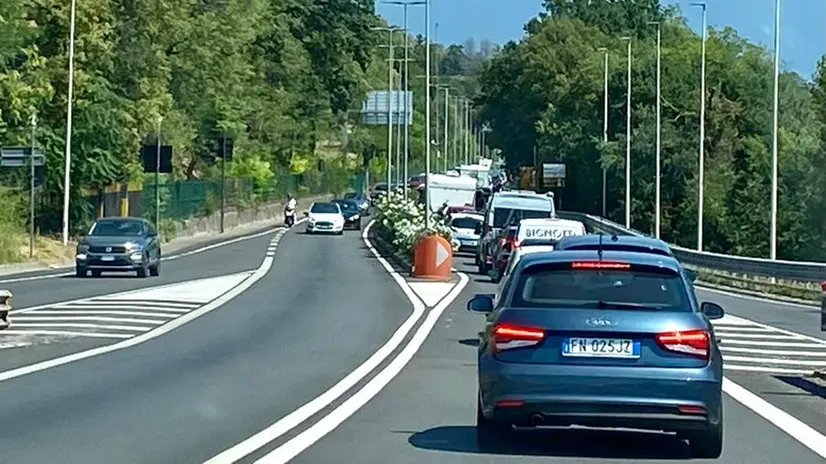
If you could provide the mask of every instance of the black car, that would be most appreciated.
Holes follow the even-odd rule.
[[[378,200],[382,196],[388,192],[388,185],[385,183],[378,183],[373,187],[371,195],[371,201],[374,202]]]
[[[370,200],[365,194],[356,192],[349,192],[344,194],[343,199],[353,201],[357,203],[363,215],[369,215]]]
[[[90,271],[93,276],[100,276],[103,271],[126,272],[136,272],[139,277],[158,276],[160,272],[161,258],[161,246],[157,231],[154,225],[146,219],[134,217],[99,218],[91,227],[83,239],[78,243],[76,253],[76,276],[85,278]]]
[[[338,204],[345,219],[344,229],[349,228],[359,230],[362,228],[362,221],[361,217],[363,213],[358,203],[353,200],[337,199],[333,201]]]

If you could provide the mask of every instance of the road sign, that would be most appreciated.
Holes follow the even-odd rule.
[[[29,166],[29,159],[32,155],[32,151],[31,147],[2,147],[0,150],[0,167],[22,167]],[[45,158],[41,150],[36,148],[34,151],[33,164],[37,167],[45,165]]]
[[[160,166],[157,166],[158,156],[158,145],[143,145],[141,149],[141,156],[145,174],[146,173],[172,173],[172,146],[165,145],[160,147]]]

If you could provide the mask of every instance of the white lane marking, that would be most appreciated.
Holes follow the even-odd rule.
[[[749,362],[771,364],[786,364],[792,366],[806,366],[819,367],[826,366],[826,361],[808,360],[804,361],[800,360],[789,359],[767,358],[749,357],[724,355],[724,361],[727,360],[737,362]]]
[[[201,253],[232,244],[265,236],[284,229],[280,225],[255,234],[238,237],[199,248],[183,253],[162,257],[160,261],[164,262],[171,261]],[[74,275],[74,271],[70,272],[63,272],[59,273],[7,279],[0,280],[0,284],[41,280],[56,278]],[[58,269],[67,269],[74,268],[74,264],[57,268]],[[33,272],[49,272],[47,271],[30,271]]]
[[[357,392],[352,395],[343,403],[310,427],[263,457],[255,463],[286,463],[321,439],[358,411],[390,383],[412,359],[425,342],[446,308],[456,299],[469,281],[467,275],[460,273],[460,281],[448,295],[435,307],[429,312],[428,316],[402,351],[388,365]]]
[[[729,317],[736,318],[744,323],[754,326],[761,327],[768,329],[775,332],[802,339],[826,346],[826,340],[795,332],[772,326],[748,319],[742,318],[735,316],[730,316]]]
[[[424,304],[407,284],[405,280],[378,252],[368,240],[368,232],[375,221],[371,221],[364,229],[362,233],[363,241],[379,262],[401,288],[414,307],[411,314],[382,347],[381,347],[363,363],[332,387],[319,396],[294,411],[263,430],[208,460],[206,464],[223,463],[232,463],[252,453],[293,429],[329,405],[343,395],[374,370],[401,345],[409,333],[424,314],[426,308]]]
[[[186,313],[196,308],[201,305],[197,305],[185,309],[174,307],[152,305],[132,304],[128,305],[122,304],[95,304],[78,303],[74,304],[63,304],[49,307],[60,310],[87,309],[108,309],[112,310],[121,309],[129,310],[160,311],[180,313]],[[11,313],[14,314],[26,314],[23,312],[18,313]],[[42,313],[39,310],[35,313]]]
[[[822,351],[800,351],[796,350],[792,351],[784,350],[772,350],[762,349],[744,348],[720,346],[721,351],[725,352],[740,353],[765,354],[770,355],[795,357],[793,356],[812,357],[826,357],[826,350]]]
[[[120,322],[128,324],[164,324],[167,320],[121,317],[107,317],[95,316],[73,315],[65,315],[61,316],[23,316],[15,318],[15,323],[26,322],[48,322],[71,321],[102,322]]]
[[[181,313],[156,311],[149,312],[135,311],[121,311],[99,310],[85,310],[87,309],[76,310],[68,308],[57,310],[41,310],[36,312],[37,316],[48,315],[75,316],[120,316],[118,315],[145,317],[163,317],[171,319],[180,316]],[[14,317],[16,321],[29,316]]]
[[[106,296],[97,296],[51,303],[12,310],[11,315],[22,314],[43,309],[63,308],[134,309],[144,310],[161,309],[165,311],[174,311],[184,313],[203,305],[205,303],[192,301],[164,301],[153,298],[152,290],[160,291],[167,290],[171,287],[177,287],[183,284],[192,284],[206,280],[235,278],[237,282],[244,281],[243,276],[252,275],[253,271],[245,271],[240,273],[181,282],[176,282],[153,287],[144,288]],[[145,299],[135,300],[135,294],[142,294]]]
[[[97,356],[133,347],[159,337],[172,331],[219,308],[252,286],[266,275],[272,267],[274,261],[273,258],[265,258],[257,269],[248,277],[233,288],[213,301],[203,306],[152,330],[116,343],[29,365],[5,371],[0,372],[0,382],[56,367]],[[4,333],[8,333],[7,329]]]
[[[715,326],[715,333],[750,333],[748,332],[756,333],[769,333],[772,331],[766,328],[758,327],[751,327],[741,326],[737,327],[729,326]]]
[[[80,332],[68,331],[46,330],[36,330],[21,332],[11,329],[3,330],[3,335],[17,335],[21,336],[36,335],[47,335],[62,336],[81,337],[104,338],[109,338],[128,339],[134,336],[131,334],[115,334],[96,332]]]
[[[814,372],[811,370],[804,370],[780,368],[756,366],[749,366],[726,364],[724,369],[734,371],[758,372],[762,373],[779,374],[804,375],[810,375]]]
[[[722,344],[729,345],[759,346],[766,346],[782,348],[810,348],[814,346],[821,346],[810,342],[778,342],[764,341],[742,340],[724,339],[720,337],[723,341]]]
[[[799,337],[783,334],[752,334],[727,333],[720,336],[724,339],[735,339],[739,338],[743,339],[760,340],[800,340]]]
[[[723,382],[723,391],[740,403],[764,418],[821,457],[826,458],[826,437],[806,424],[739,385],[724,377]]]
[[[29,327],[36,328],[61,327],[72,328],[85,328],[120,331],[145,332],[150,330],[154,327],[148,326],[114,325],[102,324],[78,323],[61,323],[57,324],[53,323],[31,323],[24,322],[20,323],[15,323],[13,327],[20,328],[25,328]]]

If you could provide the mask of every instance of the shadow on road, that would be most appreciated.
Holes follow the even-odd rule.
[[[575,429],[558,429],[556,430],[527,430],[516,433],[511,445],[499,450],[494,454],[518,456],[545,456],[591,458],[681,460],[692,459],[687,443],[670,434],[623,431],[606,431]],[[472,454],[493,454],[481,450],[476,446],[475,426],[441,426],[412,434],[407,441],[414,447],[428,450]]]
[[[459,340],[458,343],[462,345],[474,347],[478,347],[481,341],[477,338],[473,338],[471,339],[467,339]]]
[[[820,397],[826,399],[826,387],[802,377],[788,376],[775,376],[775,378],[789,385],[802,390],[799,394],[806,395],[806,394]]]

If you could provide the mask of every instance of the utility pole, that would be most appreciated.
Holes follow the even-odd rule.
[[[425,190],[429,184],[431,156],[431,119],[430,114],[431,92],[431,51],[430,28],[430,0],[426,0],[425,7],[425,23],[426,49],[425,53],[426,57],[426,66],[425,100],[426,104],[425,139],[425,162],[426,166],[425,173]],[[429,195],[425,195],[425,230],[429,229],[430,223],[431,207]]]
[[[36,142],[37,117],[34,113],[31,117],[31,150],[29,158],[30,171],[29,200],[29,257],[33,259],[34,253],[35,231],[35,164]]]
[[[657,28],[657,32],[656,87],[656,132],[655,177],[655,238],[661,239],[661,24],[657,21],[650,24],[655,24]]]
[[[69,227],[70,191],[71,153],[72,129],[73,93],[73,71],[75,35],[76,11],[76,0],[71,0],[70,11],[70,30],[68,60],[68,79],[67,102],[67,116],[65,146],[64,191],[62,225],[62,239],[64,247],[68,245]]]
[[[632,37],[626,37],[621,40],[627,40],[627,110],[626,133],[626,170],[625,213],[625,225],[626,229],[631,229],[631,120],[632,109],[631,104],[632,100],[631,98],[632,84],[631,80],[632,76]]]
[[[604,90],[603,106],[603,142],[607,147],[608,139],[609,117],[609,50],[604,47],[597,50],[604,52]],[[602,172],[602,216],[603,218],[607,216],[607,170],[603,165]]]
[[[778,204],[778,120],[779,98],[779,66],[780,44],[780,0],[775,0],[774,60],[773,106],[772,141],[772,162],[771,215],[770,246],[770,259],[777,260],[777,226]]]
[[[160,186],[159,177],[161,162],[161,131],[163,118],[159,116],[157,119],[157,128],[156,161],[156,168],[154,177],[155,189],[155,224],[156,228],[160,227]]]
[[[447,159],[449,152],[450,128],[449,124],[450,122],[449,99],[449,87],[444,88],[445,93],[444,102],[444,121],[443,162],[445,173],[447,169]]]

